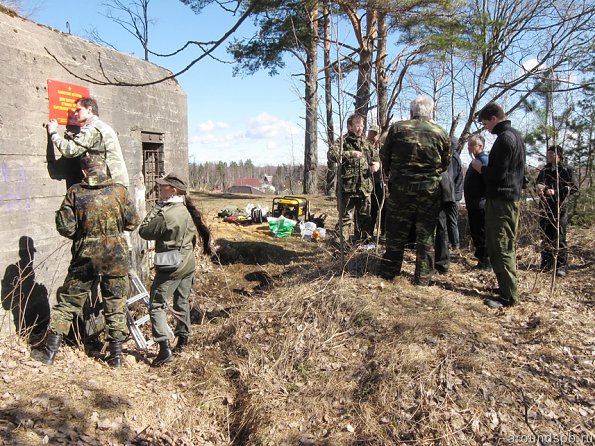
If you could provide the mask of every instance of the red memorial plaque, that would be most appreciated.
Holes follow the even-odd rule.
[[[73,122],[76,101],[83,97],[89,97],[89,88],[58,81],[48,79],[49,119],[56,119],[60,125],[79,125],[75,119]]]

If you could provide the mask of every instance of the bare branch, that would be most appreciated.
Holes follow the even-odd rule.
[[[251,4],[233,26],[218,40],[213,43],[210,48],[206,49],[205,52],[191,62],[184,68],[173,74],[162,78],[147,82],[142,83],[125,81],[116,79],[111,80],[105,72],[101,62],[101,52],[97,54],[101,70],[105,80],[97,79],[90,75],[86,74],[82,75],[74,72],[63,63],[46,47],[43,47],[49,55],[66,71],[74,77],[80,80],[96,85],[131,86],[137,86],[135,87],[154,85],[175,78],[191,69],[197,63],[203,59],[210,56],[217,48],[229,38],[250,15],[255,7]]]
[[[110,43],[102,39],[96,27],[93,27],[89,29],[85,29],[86,35],[87,33],[87,38],[94,42],[112,49],[116,51],[118,51],[116,47]]]

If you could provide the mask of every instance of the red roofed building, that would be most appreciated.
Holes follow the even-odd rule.
[[[233,186],[251,186],[257,188],[261,187],[261,181],[257,178],[242,178],[244,179],[239,179],[234,182]]]

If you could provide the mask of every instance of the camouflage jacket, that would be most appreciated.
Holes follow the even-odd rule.
[[[341,185],[343,193],[359,193],[370,194],[373,189],[373,181],[370,166],[372,162],[379,162],[378,154],[364,137],[356,137],[350,133],[343,138],[343,149],[341,154],[341,145],[339,140],[329,149],[328,158],[331,162],[341,163]],[[354,151],[360,151],[365,155],[360,158],[356,158],[352,155]]]
[[[139,223],[139,217],[135,209],[132,198],[126,188],[119,184],[115,184],[104,174],[92,173],[80,183],[69,188],[60,208],[56,213],[56,227],[60,234],[73,240],[72,249],[72,258],[68,273],[88,276],[93,275],[124,276],[128,275],[129,261],[128,247],[123,235],[124,230],[133,231]]]
[[[79,133],[72,137],[67,134],[64,138],[56,133],[52,134],[51,139],[55,146],[62,154],[65,158],[71,158],[79,156],[87,152],[104,156],[111,177],[115,183],[128,187],[129,185],[129,179],[127,170],[118,138],[114,130],[108,125],[95,116],[87,120],[86,124],[81,128]]]
[[[385,173],[389,178],[392,190],[410,191],[436,188],[439,182],[442,172],[446,170],[451,160],[452,154],[451,142],[446,132],[438,125],[428,119],[419,117],[391,124],[385,143],[380,151],[380,158]]]

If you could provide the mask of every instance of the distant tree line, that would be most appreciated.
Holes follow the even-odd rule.
[[[303,165],[291,165],[285,164],[279,165],[255,166],[249,158],[245,161],[241,160],[237,162],[209,162],[201,163],[191,162],[189,166],[189,180],[192,188],[203,191],[225,191],[229,188],[243,179],[258,178],[261,182],[265,175],[272,176],[272,185],[277,193],[288,194],[297,194],[303,191]],[[320,173],[321,177],[325,175],[324,169]]]

